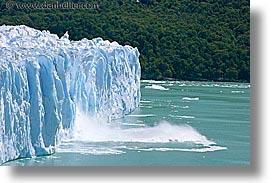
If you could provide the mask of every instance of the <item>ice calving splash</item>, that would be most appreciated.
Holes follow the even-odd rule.
[[[79,41],[70,41],[67,33],[61,38],[47,31],[39,31],[26,26],[6,26],[4,25],[0,27],[0,164],[6,161],[22,157],[30,157],[38,155],[44,155],[53,153],[58,140],[62,137],[61,131],[65,131],[70,132],[74,126],[76,115],[76,106],[78,105],[83,113],[92,115],[103,116],[109,119],[120,118],[134,110],[139,105],[140,95],[140,74],[139,53],[137,49],[129,46],[122,46],[115,42],[111,43],[100,38],[89,40],[85,38]]]
[[[121,154],[126,153],[126,150],[143,151],[172,151],[195,152],[207,152],[228,149],[225,147],[219,146],[214,142],[207,139],[204,135],[200,134],[197,130],[190,126],[185,124],[183,125],[178,125],[172,124],[166,121],[162,121],[154,126],[148,126],[144,124],[130,126],[119,123],[107,123],[104,119],[96,118],[78,112],[76,119],[76,126],[74,135],[74,139],[70,139],[57,150],[59,152],[69,152],[85,154],[92,154],[96,155],[105,154]],[[106,142],[114,144],[106,147]],[[86,147],[89,143],[91,147]],[[99,144],[103,142],[103,146]]]
[[[199,144],[203,145],[208,146],[216,143],[209,141],[206,137],[202,135],[189,125],[173,125],[166,121],[161,121],[159,124],[152,127],[148,126],[140,127],[122,128],[122,125],[114,123],[107,123],[100,119],[93,118],[84,114],[78,114],[76,120],[76,128],[74,137],[76,141],[99,142],[141,142],[156,143],[179,142],[190,142],[195,144]]]

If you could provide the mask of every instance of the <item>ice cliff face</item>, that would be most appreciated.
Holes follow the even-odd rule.
[[[37,155],[43,155],[53,153],[56,142],[60,137],[60,133],[64,130],[73,130],[76,113],[76,108],[87,114],[101,116],[109,119],[119,118],[132,111],[138,106],[140,98],[140,67],[138,58],[139,54],[138,50],[129,46],[121,46],[115,42],[111,43],[98,38],[91,40],[83,39],[80,41],[69,41],[67,33],[61,38],[46,31],[41,31],[30,28],[26,26],[5,26],[0,26],[0,164],[9,160],[21,157],[31,157]]]

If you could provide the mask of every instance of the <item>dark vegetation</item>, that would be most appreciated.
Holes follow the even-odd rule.
[[[70,33],[70,39],[77,40],[84,38],[102,37],[111,41],[116,41],[123,45],[127,44],[138,48],[141,54],[140,58],[143,79],[167,79],[172,78],[182,80],[204,80],[227,81],[244,81],[249,82],[250,78],[250,40],[249,35],[250,27],[249,0],[138,0],[112,0],[90,1],[71,1],[74,2],[83,2],[98,3],[101,9],[77,9],[73,10],[57,9],[19,9],[15,6],[11,9],[6,9],[6,4],[7,0],[2,0],[0,6],[0,25],[4,24],[9,25],[19,25],[24,24],[31,27],[42,30],[46,29],[61,36],[67,31]],[[37,3],[46,1],[22,0],[17,2]],[[59,0],[58,3],[67,2],[70,0]],[[45,2],[56,2],[56,0],[48,1]]]

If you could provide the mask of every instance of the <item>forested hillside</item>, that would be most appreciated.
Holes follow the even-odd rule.
[[[138,48],[141,54],[140,58],[143,79],[168,79],[170,78],[182,80],[204,80],[227,81],[250,81],[250,44],[249,33],[250,29],[249,0],[138,0],[111,0],[89,1],[72,1],[75,2],[90,2],[99,4],[99,9],[20,9],[15,6],[9,9],[6,6],[7,0],[2,0],[0,7],[0,25],[4,24],[9,25],[19,25],[23,24],[34,28],[42,30],[46,29],[61,36],[68,30],[71,39],[76,40],[84,38],[91,39],[95,37],[101,37],[108,40],[117,42],[123,45],[127,44]],[[23,0],[19,1],[12,1],[23,3],[56,2],[56,0],[29,1]],[[70,0],[59,0],[58,3],[67,2]]]

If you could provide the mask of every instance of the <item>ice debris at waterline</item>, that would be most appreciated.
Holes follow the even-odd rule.
[[[4,25],[0,27],[0,164],[6,161],[22,157],[30,157],[38,155],[44,155],[53,153],[57,143],[64,135],[64,131],[68,132],[73,128],[76,115],[76,107],[80,108],[81,111],[90,115],[95,115],[111,119],[120,118],[134,110],[139,105],[140,95],[140,74],[139,53],[137,49],[129,46],[122,46],[115,42],[104,41],[100,38],[89,40],[85,38],[79,41],[70,41],[67,33],[61,38],[47,31],[40,31],[23,25],[19,26],[6,26]]]

